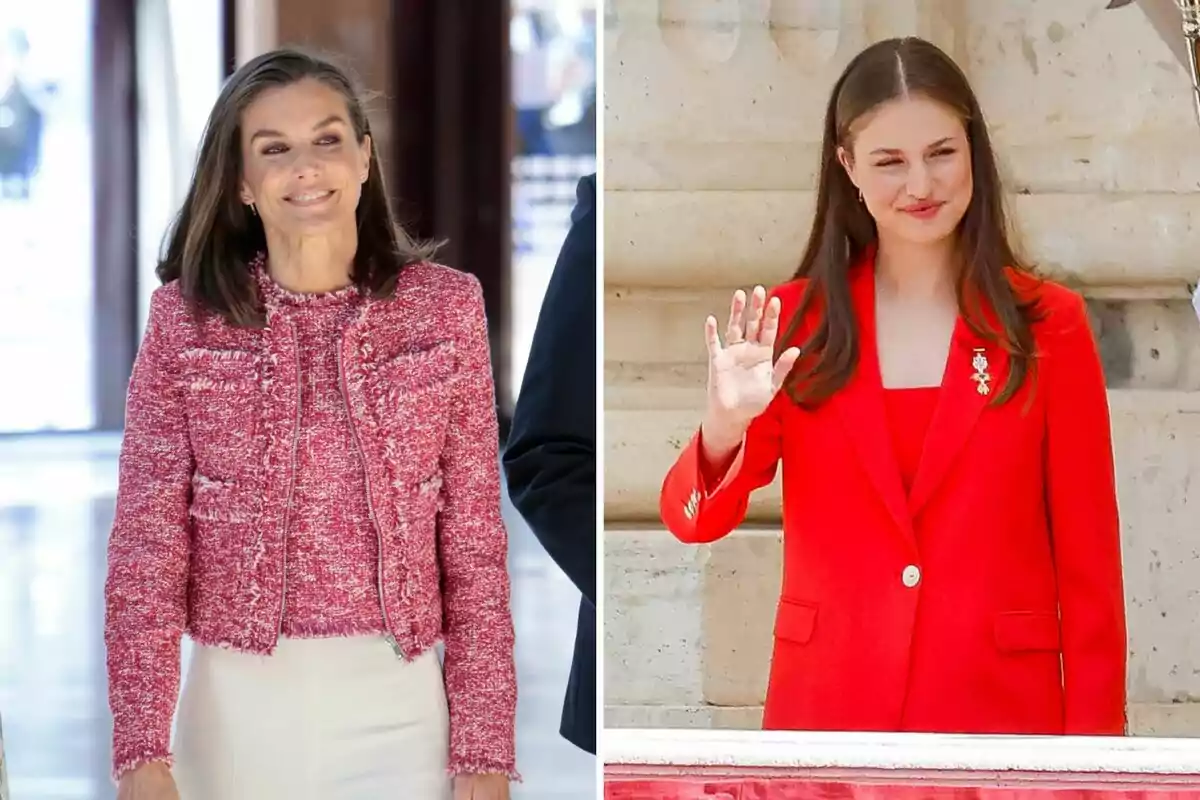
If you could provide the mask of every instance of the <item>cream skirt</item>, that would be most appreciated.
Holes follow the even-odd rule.
[[[282,639],[272,657],[196,645],[184,680],[176,722],[174,774],[183,800],[390,800],[448,800],[452,786],[446,772],[448,753],[448,712],[440,661],[432,649],[411,662],[400,661],[381,637],[361,636],[323,639]]]

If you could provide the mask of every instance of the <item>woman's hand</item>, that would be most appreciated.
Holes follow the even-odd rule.
[[[153,762],[144,764],[125,774],[119,782],[117,800],[180,800],[180,796],[169,768],[163,762]]]
[[[734,293],[724,347],[719,338],[716,318],[711,316],[706,319],[706,335],[709,358],[708,381],[708,406],[702,429],[706,452],[715,460],[736,449],[753,419],[763,412],[780,389],[799,356],[798,348],[789,348],[773,363],[775,341],[782,307],[777,297],[766,303],[766,290],[759,285],[754,289],[748,310],[744,291],[740,290]]]
[[[454,777],[454,800],[510,800],[509,781],[508,776],[501,774],[462,774]]]

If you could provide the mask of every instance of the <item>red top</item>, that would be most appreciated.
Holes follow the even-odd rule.
[[[339,369],[338,348],[345,330],[358,314],[363,300],[355,285],[333,292],[311,294],[286,291],[260,270],[258,283],[267,300],[278,305],[280,317],[295,326],[300,392],[296,471],[285,551],[286,569],[281,633],[286,636],[315,637],[386,632],[378,590],[378,537],[369,510],[364,464],[355,435]]]
[[[940,387],[918,387],[912,388],[888,389],[884,391],[887,421],[903,484],[906,492],[910,492],[920,461],[927,433],[939,396]]]

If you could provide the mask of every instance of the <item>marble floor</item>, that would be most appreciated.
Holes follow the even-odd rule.
[[[116,795],[108,778],[110,722],[107,706],[102,630],[105,548],[116,485],[117,437],[47,437],[0,439],[0,706],[13,800],[109,800]],[[595,760],[562,740],[557,733],[562,696],[571,656],[578,593],[547,556],[510,505],[504,512],[509,524],[519,687],[518,756],[525,783],[514,786],[513,797],[522,800],[561,800],[596,797]]]

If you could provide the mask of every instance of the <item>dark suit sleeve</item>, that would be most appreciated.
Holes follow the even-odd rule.
[[[503,458],[510,497],[543,546],[594,607],[596,600],[596,237],[595,175],[580,180],[573,222],[557,259],[543,302]]]

